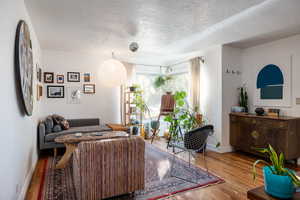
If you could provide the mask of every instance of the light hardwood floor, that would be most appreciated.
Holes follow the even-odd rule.
[[[258,171],[259,175],[255,183],[253,181],[251,171],[253,162],[258,158],[250,155],[238,152],[228,153],[221,154],[216,152],[208,151],[206,157],[209,171],[225,180],[225,183],[220,184],[204,188],[200,188],[178,194],[169,198],[169,199],[180,200],[187,200],[185,199],[194,200],[240,200],[247,199],[246,194],[247,190],[263,185],[263,179],[261,169],[261,165],[258,166]],[[38,162],[29,188],[26,197],[27,200],[36,200],[38,195],[39,188],[41,183],[41,179],[43,170],[42,168],[42,164],[47,157],[47,155],[45,155],[40,158]],[[153,144],[166,151],[166,144],[165,140],[161,139],[155,141]],[[201,154],[192,162],[200,167],[204,167],[203,162]],[[180,157],[187,159],[187,154],[181,154]],[[298,171],[300,170],[300,168],[296,168],[290,164],[289,168],[290,167]],[[171,152],[171,149],[168,150]]]

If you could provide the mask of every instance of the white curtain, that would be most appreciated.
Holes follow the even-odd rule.
[[[190,99],[191,105],[193,109],[197,107],[199,111],[200,105],[200,59],[201,58],[197,57],[190,60],[190,66],[191,82],[190,95]]]
[[[120,104],[121,113],[120,111],[121,117],[121,123],[124,124],[125,124],[125,116],[126,118],[125,109],[125,92],[127,88],[128,87],[132,85],[135,81],[136,75],[136,69],[135,65],[130,63],[124,62],[123,63],[124,67],[125,66],[127,73],[127,82],[125,84],[121,85],[120,90],[120,100],[121,106]]]

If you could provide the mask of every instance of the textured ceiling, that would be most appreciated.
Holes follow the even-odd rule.
[[[226,19],[244,11],[249,8],[263,2],[263,0],[90,0],[86,1],[82,0],[24,0],[27,6],[40,42],[43,49],[89,52],[107,54],[114,50],[116,55],[129,60],[133,57],[138,55],[141,61],[149,62],[157,57],[168,58],[174,52],[179,52],[186,47],[177,41],[183,41],[196,34],[202,33],[220,23]],[[128,51],[128,44],[133,41],[139,42],[140,48],[138,54],[133,54]]]

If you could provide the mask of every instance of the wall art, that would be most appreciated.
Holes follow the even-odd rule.
[[[287,56],[286,58],[276,59],[278,60],[268,63],[260,64],[257,68],[255,77],[256,79],[255,85],[254,100],[254,106],[279,107],[287,107],[291,106],[291,67],[292,57]]]
[[[64,87],[65,86],[49,86],[48,84],[47,89],[47,98],[64,98],[64,92],[65,94]]]
[[[84,73],[84,82],[90,82],[91,80],[91,73]]]
[[[33,60],[32,45],[30,37],[30,33],[29,28],[25,21],[21,20],[18,24],[16,33],[15,48],[15,64],[17,81],[20,89],[19,90],[21,97],[25,113],[29,116],[31,116],[33,111],[33,106],[34,102],[33,97]]]
[[[44,72],[44,83],[54,83],[54,73],[52,72]]]
[[[67,72],[67,81],[70,82],[80,82],[80,72]]]
[[[62,84],[64,83],[64,75],[60,74],[58,75],[57,76],[57,83]]]
[[[83,87],[83,92],[86,94],[95,94],[95,84],[84,84]]]

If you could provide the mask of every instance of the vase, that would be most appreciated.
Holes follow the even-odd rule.
[[[273,196],[281,199],[285,199],[292,198],[295,191],[295,188],[291,178],[289,176],[285,175],[279,175],[273,174],[269,167],[264,167],[263,169],[265,188],[266,193],[267,193]]]

